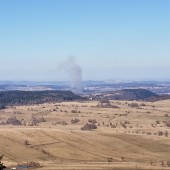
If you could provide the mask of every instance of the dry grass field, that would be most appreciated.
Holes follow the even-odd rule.
[[[112,107],[105,107],[105,105],[98,105],[97,101],[51,103],[36,105],[11,107],[0,111],[0,155],[4,154],[3,163],[10,167],[14,167],[18,164],[31,161],[39,163],[42,167],[36,169],[41,170],[57,170],[61,169],[78,170],[100,170],[98,169],[111,170],[156,169],[170,169],[170,110],[170,100],[151,103],[126,101],[111,101]],[[84,130],[80,129],[88,122],[87,128],[92,124],[96,129],[91,129]]]

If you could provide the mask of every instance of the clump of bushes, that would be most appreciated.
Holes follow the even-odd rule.
[[[37,123],[46,122],[45,118],[43,117],[37,118],[33,116],[32,117],[32,118],[29,124],[31,126],[37,126],[39,124]]]
[[[82,113],[80,111],[76,110],[72,110],[71,113]]]
[[[14,116],[10,117],[9,117],[6,122],[6,124],[17,125],[22,125],[21,121],[19,120]]]
[[[158,131],[158,136],[163,136],[163,132],[162,131]]]
[[[167,122],[164,122],[167,127],[170,127],[170,121],[165,121]]]
[[[130,107],[134,107],[132,108],[137,107],[135,108],[139,107],[138,103],[131,103],[127,105]]]
[[[170,161],[169,160],[165,161],[161,160],[160,163],[162,167],[170,167]]]
[[[105,100],[101,100],[98,104],[97,107],[102,108],[120,108],[118,106],[114,105],[112,105],[110,101],[106,99],[103,99]]]
[[[126,124],[130,124],[131,123],[127,120],[123,122]]]
[[[90,130],[97,129],[97,126],[93,123],[86,123],[82,128],[81,126],[81,130]]]
[[[164,117],[169,117],[169,115],[168,114],[164,114]]]
[[[34,162],[32,161],[27,164],[29,165],[27,166],[36,168],[40,167],[40,164],[38,162]]]
[[[56,125],[57,125],[57,124],[65,126],[66,125],[68,125],[68,123],[64,121],[59,121],[51,124]]]
[[[71,123],[74,124],[79,122],[80,120],[77,118],[73,119],[71,119]]]
[[[147,135],[152,135],[152,133],[150,132],[146,132]]]
[[[117,122],[116,125],[112,123],[110,123],[110,127],[113,128],[117,128]]]
[[[160,121],[158,120],[156,120],[156,124],[160,124]]]
[[[93,123],[94,124],[98,122],[94,119],[88,119],[89,124],[90,123]]]
[[[21,169],[18,167],[22,167],[25,166],[31,168],[39,168],[40,166],[41,165],[37,162],[36,162],[30,161],[32,162],[18,164],[18,165],[17,169]]]

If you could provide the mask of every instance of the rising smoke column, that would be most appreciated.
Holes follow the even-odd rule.
[[[75,57],[71,56],[69,57],[68,57],[66,61],[62,62],[59,66],[59,69],[61,69],[67,72],[69,78],[71,83],[71,87],[77,89],[77,90],[81,90],[82,74],[82,69],[80,65],[76,63],[76,61]]]

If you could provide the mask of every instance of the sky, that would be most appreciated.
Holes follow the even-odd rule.
[[[0,80],[21,80],[44,81],[52,81],[69,80],[68,75],[66,71],[57,68],[62,62],[67,61],[67,57],[74,56],[78,65],[82,68],[82,75],[83,80],[106,80],[111,79],[115,80],[119,79],[128,80],[170,80],[170,0],[0,0]]]

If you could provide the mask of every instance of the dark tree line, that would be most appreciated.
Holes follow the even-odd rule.
[[[152,102],[154,101],[165,100],[170,99],[170,95],[161,95],[157,94],[145,89],[121,89],[123,90],[119,90],[108,92],[105,93],[110,95],[107,95],[103,94],[105,95],[99,94],[101,95],[96,95],[95,98],[97,100],[127,100],[131,101],[135,100],[142,101],[148,101]]]
[[[70,91],[63,91],[56,90],[52,91],[4,91],[0,92],[0,109],[4,109],[6,106],[19,105],[35,104],[39,104],[47,102],[52,102],[65,101],[82,100],[82,97],[79,96],[75,94]]]

